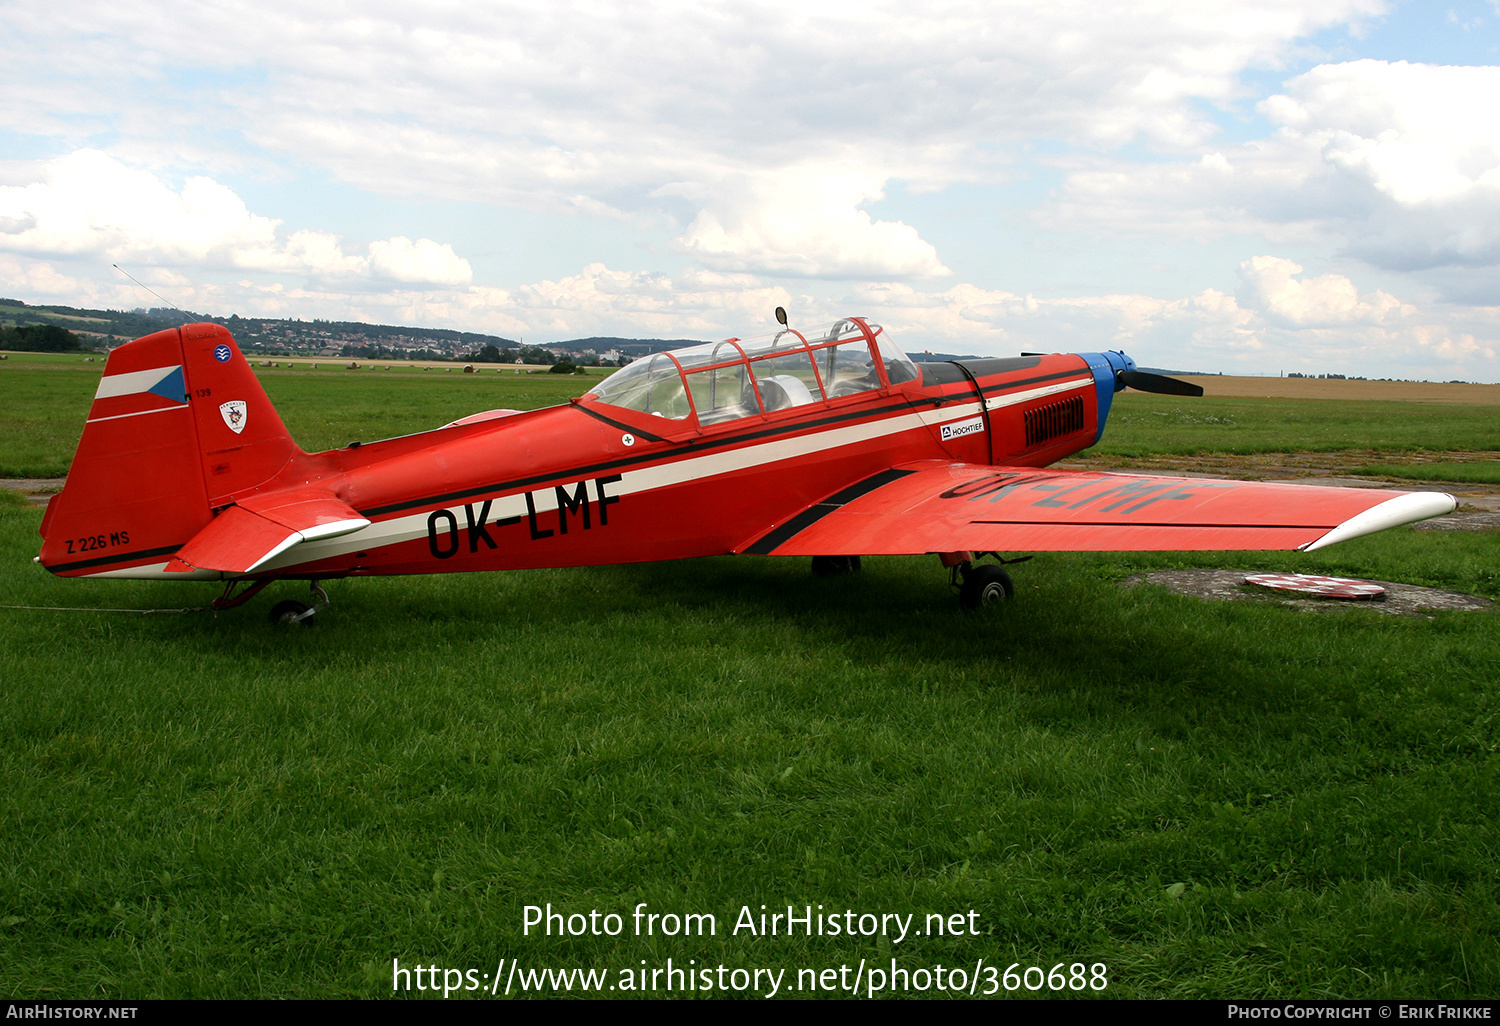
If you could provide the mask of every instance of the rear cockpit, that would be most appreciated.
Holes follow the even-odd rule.
[[[732,339],[655,354],[634,361],[591,390],[593,401],[673,420],[695,419],[703,426],[871,393],[918,379],[916,367],[879,325],[871,325],[861,318],[850,318],[804,333],[789,328],[751,340]]]

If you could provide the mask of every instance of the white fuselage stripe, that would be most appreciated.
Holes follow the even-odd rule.
[[[178,404],[155,409],[88,419],[85,423],[95,423],[164,412],[170,412],[174,410],[186,410],[190,408],[187,404]]]
[[[986,401],[986,408],[994,409],[1057,393],[1074,390],[1094,384],[1091,377],[1036,388],[1020,392],[1005,394],[993,397]]]

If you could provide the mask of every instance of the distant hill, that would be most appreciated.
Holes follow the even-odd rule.
[[[122,312],[73,308],[66,306],[31,306],[17,299],[0,298],[0,325],[16,326],[53,324],[90,338],[115,338],[126,340],[191,321],[193,316],[171,310]]]
[[[56,305],[32,305],[16,299],[0,298],[0,326],[57,325],[78,334],[86,345],[109,348],[153,332],[194,322],[211,322],[225,325],[245,352],[266,355],[312,355],[326,353],[374,358],[463,359],[490,346],[525,354],[529,363],[551,358],[543,350],[563,350],[573,355],[617,351],[632,358],[668,349],[699,344],[704,340],[678,339],[637,339],[599,336],[524,347],[515,340],[488,334],[453,330],[313,319],[222,316],[162,307],[127,311],[90,309]]]
[[[702,344],[708,340],[669,339],[635,339],[616,337],[595,336],[586,338],[573,339],[550,344],[550,347],[561,347],[573,352],[588,350],[603,352],[614,350],[634,356],[640,356],[669,349],[673,349]]]
[[[343,355],[370,358],[466,359],[488,346],[514,351],[530,362],[551,360],[549,351],[560,351],[588,362],[598,362],[595,357],[582,357],[590,349],[596,354],[614,351],[631,358],[706,342],[692,339],[648,339],[596,336],[522,347],[517,341],[494,335],[453,330],[314,319],[220,316],[162,307],[126,311],[89,309],[58,305],[31,305],[19,300],[0,297],[0,328],[53,324],[76,334],[84,345],[107,349],[132,339],[181,324],[206,321],[225,325],[245,352],[261,355]],[[909,353],[914,363],[983,359],[979,356],[931,352]],[[1204,375],[1216,372],[1169,370],[1141,366],[1142,371],[1172,375]]]
[[[129,311],[99,310],[56,305],[30,305],[20,300],[0,298],[0,326],[58,325],[84,338],[85,343],[108,348],[156,331],[194,322],[211,322],[225,325],[245,352],[302,356],[330,351],[341,354],[346,350],[359,355],[414,356],[421,358],[454,358],[491,344],[501,349],[517,348],[517,341],[498,336],[473,332],[314,319],[225,317],[169,308],[139,308]]]
[[[589,337],[558,342],[554,345],[576,351],[591,349],[600,352],[614,350],[636,356],[694,345],[706,344],[706,340],[672,339],[634,339],[614,337]],[[974,355],[961,355],[927,352],[915,352],[908,354],[914,362],[944,362],[952,360],[968,360],[985,358]]]
[[[907,353],[914,363],[935,362],[946,362],[956,360],[974,360],[987,358],[975,355],[960,355],[924,351]]]

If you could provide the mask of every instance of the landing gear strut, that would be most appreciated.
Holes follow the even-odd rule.
[[[214,610],[219,611],[235,608],[251,599],[272,582],[273,578],[264,578],[248,582],[241,580],[232,580],[226,583],[224,590],[220,596],[212,601],[211,605]],[[242,585],[246,585],[242,590],[236,591]]]
[[[309,581],[312,605],[296,600],[285,600],[274,605],[269,612],[269,618],[273,624],[299,624],[310,626],[314,623],[314,616],[329,605],[329,599],[317,581]]]

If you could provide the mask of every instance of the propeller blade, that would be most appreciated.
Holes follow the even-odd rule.
[[[1204,389],[1200,386],[1166,376],[1139,371],[1126,370],[1119,372],[1119,379],[1128,387],[1141,391],[1162,394],[1198,397],[1204,395]]]

